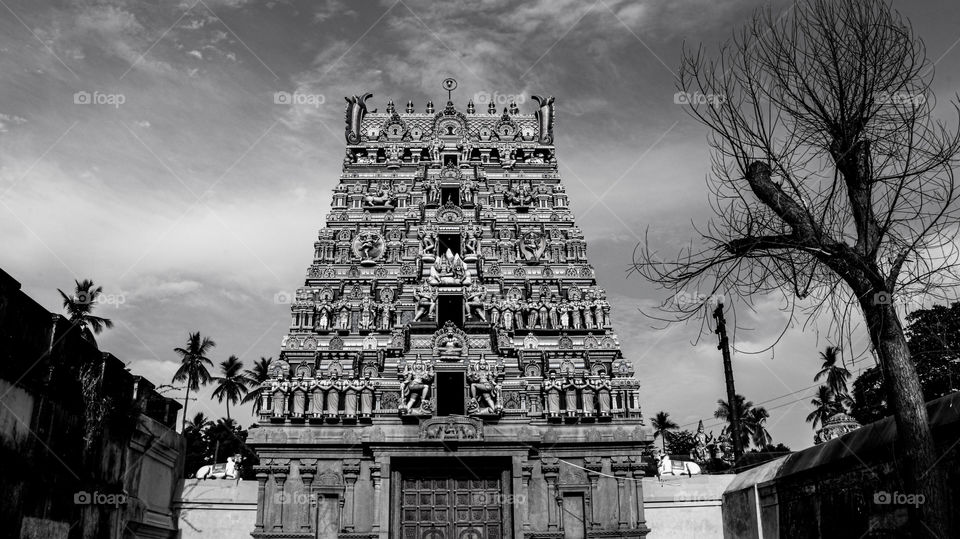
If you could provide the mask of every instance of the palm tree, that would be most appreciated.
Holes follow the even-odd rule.
[[[79,281],[75,280],[75,290],[71,297],[58,288],[58,290],[63,300],[63,306],[75,327],[79,327],[83,338],[96,345],[94,335],[113,327],[113,322],[109,319],[96,316],[92,314],[93,309],[98,297],[103,291],[102,286],[96,286],[90,278]]]
[[[241,403],[253,402],[253,413],[256,415],[261,411],[262,401],[261,397],[263,392],[262,384],[269,379],[269,369],[273,359],[261,357],[259,360],[255,361],[252,369],[248,369],[244,372],[244,376],[248,390],[247,394],[242,398]]]
[[[185,429],[201,432],[206,428],[214,424],[202,411],[195,414],[192,420],[187,421]]]
[[[190,391],[198,391],[201,385],[206,385],[211,379],[207,366],[213,367],[211,360],[206,355],[216,346],[215,342],[208,337],[201,337],[200,332],[190,333],[185,349],[178,347],[173,350],[181,357],[181,364],[173,377],[172,382],[186,382],[186,395],[184,401],[182,431],[186,426],[187,408],[189,400]]]
[[[820,381],[821,377],[825,377],[827,386],[837,398],[838,401],[843,399],[848,395],[847,381],[851,376],[849,370],[836,363],[840,357],[840,348],[833,346],[827,346],[824,352],[820,352],[820,359],[823,361],[821,369],[815,376],[814,381]]]
[[[814,410],[806,417],[806,422],[812,422],[815,430],[817,429],[818,423],[822,425],[826,420],[837,412],[838,405],[835,400],[835,395],[831,389],[825,385],[821,385],[818,389],[816,397],[811,400],[811,404],[814,406]]]
[[[232,355],[227,360],[220,363],[221,376],[212,378],[216,380],[217,386],[212,395],[215,399],[216,397],[220,403],[226,400],[226,414],[228,421],[230,418],[229,406],[231,402],[236,403],[248,392],[246,379],[242,373],[243,364],[236,356]]]
[[[768,411],[762,407],[753,407],[747,411],[746,417],[744,423],[750,432],[753,442],[756,447],[761,449],[772,444],[772,437],[765,427],[765,422],[769,417]]]
[[[677,424],[669,418],[669,413],[664,411],[659,411],[651,421],[651,425],[655,430],[654,434],[661,437],[662,447],[665,454],[665,439],[670,430],[673,430],[679,428]]]
[[[743,395],[736,394],[734,400],[738,418],[740,419],[741,426],[739,435],[742,447],[746,448],[749,444],[750,438],[752,432],[746,420],[748,416],[749,410],[754,407],[752,401],[747,401]],[[731,424],[732,420],[731,409],[727,401],[721,399],[717,401],[718,407],[714,414],[715,418],[724,420]],[[732,428],[727,430],[732,432]]]

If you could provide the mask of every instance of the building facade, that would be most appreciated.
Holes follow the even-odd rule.
[[[640,414],[638,382],[630,361],[622,356],[604,290],[598,286],[558,171],[554,143],[554,99],[537,97],[534,114],[522,113],[514,103],[499,112],[492,104],[479,112],[472,101],[461,111],[450,101],[440,110],[415,111],[412,101],[401,112],[389,101],[383,112],[367,109],[369,94],[346,98],[346,154],[325,227],[320,230],[305,282],[292,299],[292,323],[264,391],[259,428],[250,430],[250,442],[258,454],[258,509],[253,537],[391,538],[420,539],[637,537],[647,534],[643,509],[641,453],[653,439]]]

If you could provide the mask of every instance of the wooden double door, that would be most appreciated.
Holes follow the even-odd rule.
[[[401,468],[399,472],[398,513],[394,520],[401,539],[502,539],[506,533],[509,538],[511,511],[505,491],[509,491],[509,469],[495,462],[480,460],[462,460],[447,458],[432,458],[430,467],[415,464]]]

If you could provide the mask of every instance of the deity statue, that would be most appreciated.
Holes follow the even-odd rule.
[[[359,257],[361,261],[361,265],[367,266],[376,265],[376,261],[382,256],[385,250],[385,240],[378,231],[361,231],[353,241],[353,251],[355,256]]]
[[[547,316],[549,323],[549,328],[556,328],[560,327],[558,315],[558,308],[559,304],[557,296],[553,295],[546,304],[547,312]]]
[[[434,379],[433,365],[426,366],[418,356],[412,367],[408,364],[401,375],[402,385],[403,404],[400,408],[400,413],[407,415],[429,415],[432,411],[432,405],[430,401],[431,393],[431,386]]]
[[[583,310],[584,324],[585,328],[592,329],[596,327],[594,316],[592,300],[588,298],[581,303]]]
[[[459,357],[464,348],[455,332],[456,326],[447,321],[442,331],[445,332],[437,338],[436,345],[437,351],[441,357]]]
[[[458,254],[455,254],[448,248],[445,255],[437,260],[430,269],[430,276],[427,283],[435,286],[440,285],[469,285],[471,280],[465,264]]]
[[[369,295],[363,297],[360,303],[359,329],[364,330],[372,329],[375,318],[375,305]]]
[[[476,197],[478,189],[477,181],[465,179],[461,183],[461,199],[464,205],[474,205],[476,202]]]
[[[336,307],[339,315],[338,318],[338,329],[343,330],[349,330],[350,328],[351,308],[349,302],[344,298],[342,298],[337,302]]]
[[[548,307],[542,296],[537,303],[536,308],[539,312],[539,316],[538,323],[540,327],[545,328],[549,327]]]
[[[384,301],[377,304],[377,309],[379,314],[378,319],[378,329],[382,331],[389,331],[393,325],[394,314],[396,310],[395,303],[391,301]]]
[[[565,330],[570,328],[570,315],[572,310],[567,300],[562,300],[557,307],[558,314],[559,318],[560,327]]]
[[[478,227],[474,230],[470,230],[466,231],[461,234],[461,241],[464,248],[464,261],[468,262],[472,262],[476,260],[479,254],[480,246],[480,239],[483,231]]]
[[[505,194],[505,200],[509,205],[514,206],[526,207],[531,205],[533,202],[533,196],[529,188],[523,184],[519,186],[510,188]],[[511,156],[510,161],[514,161],[516,159]]]
[[[416,302],[416,309],[414,315],[413,321],[420,321],[426,316],[433,318],[435,314],[436,304],[436,295],[433,289],[428,285],[424,283],[414,290],[414,298]]]
[[[595,388],[592,380],[586,379],[587,380],[581,379],[579,385],[581,393],[582,408],[585,416],[593,417],[596,413],[594,400],[595,392]]]
[[[532,329],[539,326],[539,310],[538,306],[534,300],[530,299],[525,303],[526,323],[526,327]]]
[[[560,413],[560,394],[562,387],[562,382],[556,378],[556,371],[550,370],[548,379],[544,382],[543,389],[546,396],[547,412],[550,417],[558,417]]]
[[[431,154],[431,158],[434,163],[439,164],[440,160],[440,153],[443,146],[439,139],[434,139],[431,144],[430,149]]]
[[[501,314],[502,322],[502,327],[507,331],[514,331],[514,309],[512,303],[509,301],[502,301],[502,310]]]
[[[301,373],[297,378],[293,385],[293,403],[291,413],[291,417],[303,417],[306,406],[306,397],[307,383],[304,379]]]
[[[467,319],[471,320],[475,317],[484,322],[487,322],[484,299],[486,294],[486,289],[480,283],[476,282],[469,287],[464,287],[465,308],[465,312]]]
[[[348,418],[355,418],[357,415],[358,393],[362,390],[363,384],[358,376],[351,380],[342,380],[340,390],[344,395],[344,416]]]
[[[339,415],[339,411],[341,382],[339,376],[335,371],[330,378],[326,379],[321,382],[321,388],[326,384],[324,413],[328,417],[335,417]]]
[[[539,263],[546,249],[547,241],[545,236],[536,231],[532,231],[524,233],[519,244],[519,252],[525,261],[535,263]]]
[[[319,418],[323,416],[325,396],[325,391],[319,382],[323,381],[318,377],[317,377],[310,381],[311,405],[311,416],[315,418]]]
[[[372,415],[375,392],[375,386],[369,374],[365,375],[361,385],[360,394],[360,408],[362,417],[369,417]]]
[[[577,397],[578,387],[574,380],[571,376],[565,376],[563,386],[565,393],[566,414],[571,417],[575,416],[579,410],[577,404]]]
[[[496,298],[492,297],[485,301],[484,302],[484,309],[489,312],[489,322],[495,327],[501,327],[501,312],[500,301]]]
[[[599,379],[595,384],[596,393],[601,415],[603,416],[607,416],[611,415],[612,406],[611,405],[611,385],[610,381],[607,377],[605,369],[599,373]]]
[[[583,329],[583,304],[579,301],[571,301],[570,304],[572,323],[572,327],[575,329]]]
[[[437,239],[435,231],[428,231],[421,228],[418,232],[418,238],[420,242],[420,252],[421,258],[424,262],[431,263],[435,260]]]
[[[467,374],[467,378],[471,401],[468,403],[467,414],[499,414],[502,410],[500,399],[498,377],[490,371],[486,361],[482,356],[479,361],[471,364]]]
[[[362,199],[364,207],[396,207],[396,194],[392,188],[383,186],[383,183],[376,186],[371,186]]]
[[[273,417],[283,417],[286,413],[287,396],[289,388],[289,384],[286,379],[281,376],[281,377],[273,381],[271,385],[273,404]]]
[[[709,441],[704,429],[703,421],[700,419],[696,433],[694,436],[695,445],[692,451],[691,457],[698,462],[704,462],[708,460],[709,454],[707,447],[708,441]]]
[[[326,331],[330,329],[330,311],[331,305],[325,298],[322,303],[316,306],[315,311],[316,329],[320,331]]]

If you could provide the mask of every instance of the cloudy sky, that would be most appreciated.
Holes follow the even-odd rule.
[[[25,291],[52,311],[60,311],[57,288],[69,289],[74,279],[91,278],[104,286],[108,301],[99,311],[117,324],[100,338],[101,345],[159,384],[168,382],[177,365],[172,349],[197,330],[217,340],[216,361],[235,353],[248,364],[262,356],[276,356],[290,314],[273,297],[301,285],[337,179],[343,153],[343,96],[373,91],[372,107],[412,99],[418,108],[445,97],[439,81],[451,75],[460,81],[453,98],[459,106],[478,93],[517,98],[522,110],[531,111],[530,94],[555,95],[558,111],[556,133],[560,167],[600,281],[615,301],[614,321],[627,356],[633,359],[644,387],[642,403],[647,416],[666,409],[679,423],[693,427],[701,417],[710,428],[717,399],[725,395],[721,361],[712,334],[698,341],[699,324],[658,328],[638,311],[658,303],[662,295],[627,270],[635,247],[648,226],[653,241],[670,249],[693,238],[692,225],[708,217],[706,132],[674,102],[674,76],[683,45],[714,48],[763,3],[755,0],[591,1],[575,0],[432,2],[418,0],[346,1],[163,0],[150,2],[1,0],[0,17],[0,266],[22,283]],[[738,312],[734,362],[738,391],[771,410],[770,432],[796,450],[813,442],[807,415],[819,350],[831,341],[816,325],[790,327],[774,349],[752,354],[773,344],[786,323],[774,300],[760,299],[757,313]],[[959,4],[948,0],[893,3],[911,19],[936,64],[935,90],[944,102],[960,87]],[[845,355],[855,372],[874,363],[861,342]],[[298,92],[316,97],[295,106],[274,103],[274,92]],[[204,397],[190,406],[219,418],[224,407]],[[790,9],[786,2],[774,2],[773,10]]]

